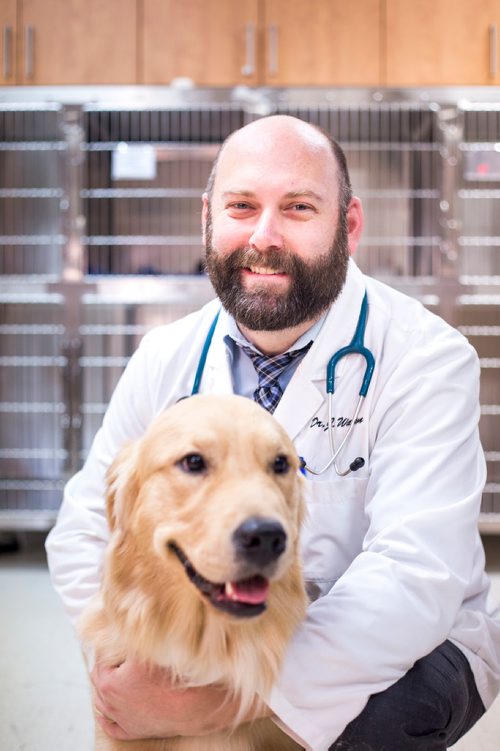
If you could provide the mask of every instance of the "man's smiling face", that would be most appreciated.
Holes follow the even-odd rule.
[[[208,271],[215,289],[223,304],[239,323],[253,330],[279,330],[317,319],[338,295],[344,284],[349,256],[347,216],[339,209],[337,167],[330,145],[323,135],[304,123],[287,117],[272,117],[255,122],[233,135],[225,145],[218,160],[211,198],[204,196],[204,221]]]

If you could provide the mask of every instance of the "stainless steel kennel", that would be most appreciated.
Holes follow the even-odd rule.
[[[0,98],[0,529],[46,529],[54,522],[66,478],[81,465],[120,373],[144,332],[157,323],[175,319],[213,297],[210,286],[201,272],[200,199],[217,146],[230,131],[254,118],[274,112],[291,113],[327,128],[342,144],[347,154],[354,187],[365,207],[366,229],[357,260],[363,269],[414,295],[463,331],[479,352],[482,370],[480,426],[488,463],[488,482],[483,498],[482,531],[500,531],[500,108],[491,89],[415,91],[359,90],[216,90],[120,88],[3,90]]]

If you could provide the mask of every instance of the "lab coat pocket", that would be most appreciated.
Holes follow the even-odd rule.
[[[313,591],[319,596],[326,594],[361,550],[363,540],[368,524],[365,513],[365,496],[368,477],[353,476],[326,481],[308,479],[306,492],[307,514],[302,533],[302,546],[305,578],[308,583],[308,590]]]

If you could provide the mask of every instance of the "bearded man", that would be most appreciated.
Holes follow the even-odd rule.
[[[157,414],[194,390],[209,393],[238,393],[258,401],[284,425],[308,469],[308,515],[302,538],[304,573],[311,599],[307,614],[288,651],[280,677],[263,711],[303,747],[315,751],[442,751],[457,741],[481,716],[500,688],[500,609],[489,600],[482,545],[476,526],[486,471],[478,433],[478,360],[467,340],[417,302],[362,274],[351,257],[360,241],[363,223],[361,201],[352,194],[345,156],[336,142],[317,128],[292,117],[274,116],[256,120],[230,136],[221,148],[204,196],[202,211],[207,270],[218,297],[198,312],[147,334],[122,377],[84,467],[68,484],[58,521],[46,544],[52,577],[71,617],[76,619],[99,585],[101,555],[108,536],[104,506],[104,474],[114,454],[125,441],[138,438]],[[112,737],[122,739],[201,735],[230,726],[235,712],[233,701],[216,686],[179,692],[163,671],[150,672],[130,659],[119,666],[96,664],[92,674],[101,726]],[[351,353],[338,362],[334,375],[333,411],[327,408],[327,368],[333,353],[345,348],[361,328],[375,365],[368,392],[358,409],[358,393],[365,374],[365,357]],[[204,369],[197,367],[209,343]]]

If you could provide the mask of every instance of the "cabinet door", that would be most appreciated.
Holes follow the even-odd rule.
[[[176,78],[189,77],[196,85],[217,86],[231,86],[237,83],[246,83],[254,86],[258,81],[258,0],[181,0],[144,0],[143,13],[142,57],[143,61],[142,81],[147,84],[167,84]]]
[[[483,0],[479,3],[468,0],[387,0],[386,13],[387,29],[386,84],[390,86],[425,85],[482,85],[499,83],[496,37],[500,18],[500,7],[497,0]]]
[[[0,83],[2,86],[15,84],[16,78],[16,0],[1,0],[0,5],[0,52],[1,56]]]
[[[264,7],[265,11],[264,38],[265,52],[264,83],[271,85],[289,86],[340,85],[379,85],[381,69],[381,21],[380,0],[359,0],[353,3],[337,0],[265,0]]]
[[[60,84],[132,84],[137,82],[136,67],[136,0],[40,0],[21,0],[22,33],[21,54],[18,77],[19,83],[55,85]]]

